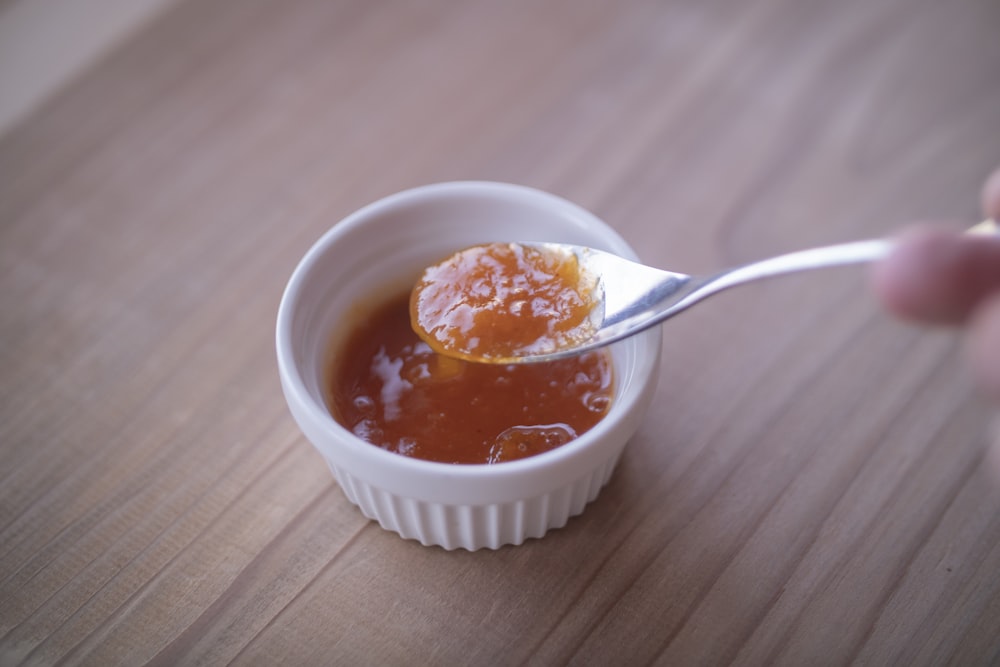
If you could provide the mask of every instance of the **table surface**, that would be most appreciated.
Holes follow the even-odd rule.
[[[457,178],[519,182],[563,195],[609,221],[651,263],[695,274],[793,249],[886,234],[917,218],[976,222],[979,185],[1000,156],[1000,4],[986,0],[892,0],[705,2],[425,2],[213,0],[179,2],[78,75],[0,139],[0,663],[5,664],[684,664],[995,664],[1000,658],[1000,469],[993,409],[971,386],[956,331],[919,329],[889,319],[876,305],[857,266],[772,281],[721,294],[665,326],[662,378],[645,419],[600,497],[564,528],[520,546],[472,552],[426,548],[380,529],[348,502],[287,412],[277,378],[272,329],[283,285],[306,248],[337,220],[375,198],[420,184]]]

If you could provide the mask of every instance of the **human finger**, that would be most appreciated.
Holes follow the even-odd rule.
[[[984,215],[1000,223],[1000,169],[996,169],[987,180],[984,185],[981,192],[981,202]]]
[[[927,323],[954,324],[965,322],[979,303],[991,293],[1000,289],[1000,238],[966,235],[940,228],[921,227],[909,230],[900,236],[891,254],[873,267],[872,283],[875,293],[887,309],[903,319]]]
[[[972,370],[983,389],[996,400],[1000,400],[1000,291],[997,291],[977,306],[971,318],[967,345]]]

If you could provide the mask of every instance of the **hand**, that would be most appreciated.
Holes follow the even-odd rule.
[[[963,325],[967,328],[967,349],[973,371],[988,394],[1000,402],[1000,236],[989,237],[968,235],[938,227],[923,227],[908,229],[900,238],[897,246],[887,258],[874,266],[873,287],[877,296],[889,311],[906,320],[923,323]],[[981,194],[984,213],[995,221],[1000,221],[1000,168],[987,181]]]

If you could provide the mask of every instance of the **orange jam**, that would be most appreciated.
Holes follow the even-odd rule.
[[[527,355],[553,352],[590,337],[597,329],[591,317],[596,305],[594,278],[582,270],[575,254],[512,243],[493,243],[468,248],[427,269],[413,290],[410,306],[413,328],[437,352],[466,359],[501,362]]]
[[[422,459],[450,463],[495,463],[528,457],[563,445],[593,427],[607,412],[612,396],[612,362],[606,349],[549,363],[507,365],[474,363],[437,354],[415,334],[409,323],[408,295],[401,295],[373,311],[345,340],[335,352],[328,383],[329,406],[335,419],[362,439],[393,452]]]

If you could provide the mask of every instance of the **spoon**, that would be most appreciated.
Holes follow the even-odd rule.
[[[559,344],[540,350],[529,350],[512,356],[476,358],[466,353],[464,358],[495,363],[521,363],[551,361],[587,352],[631,336],[658,324],[712,295],[734,286],[768,277],[811,269],[875,261],[884,257],[894,248],[894,242],[887,239],[874,239],[814,248],[785,254],[733,268],[709,276],[694,276],[658,269],[627,260],[614,254],[586,247],[559,243],[525,243],[511,244],[557,257],[574,258],[578,264],[580,280],[594,305],[587,329],[580,335],[566,337]],[[970,229],[966,233],[995,234],[998,226],[994,221],[988,220]]]

